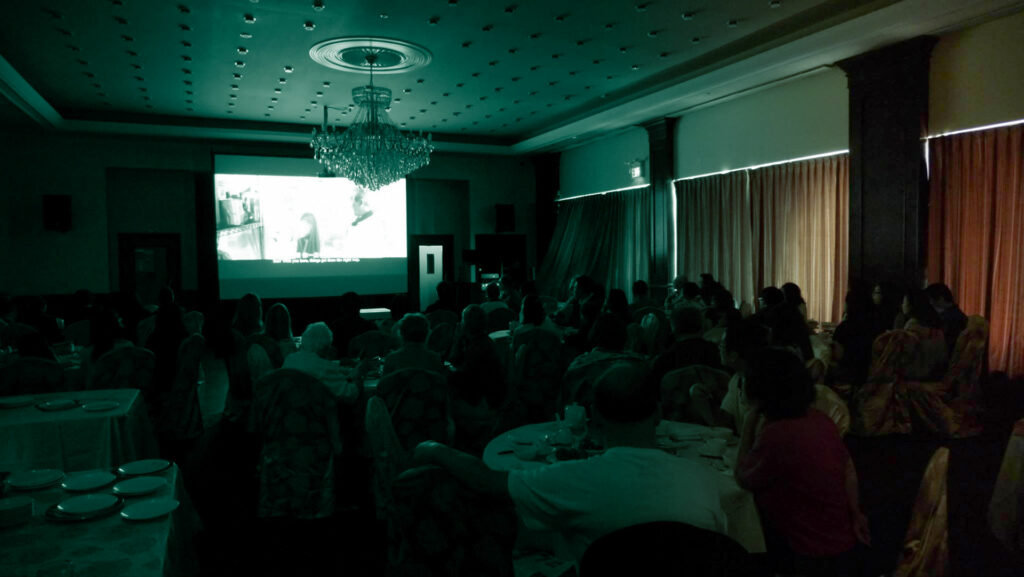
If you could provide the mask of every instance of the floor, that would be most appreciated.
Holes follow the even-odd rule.
[[[988,504],[1014,418],[1024,415],[1024,383],[1004,381],[992,392],[985,433],[976,438],[944,441],[902,436],[862,438],[848,437],[847,444],[857,466],[861,486],[862,506],[871,521],[873,544],[867,556],[864,574],[874,576],[885,574],[899,556],[912,504],[925,466],[935,449],[943,445],[950,447],[951,453],[948,486],[949,541],[951,574],[961,576],[1000,576],[1021,575],[1024,559],[1004,549],[990,533],[986,517]],[[363,568],[366,575],[379,574],[384,557],[385,528],[376,520],[366,499],[356,499],[351,507],[331,527],[317,532],[317,536],[332,535],[344,543],[349,574],[354,564]],[[252,551],[253,539],[239,537],[244,534],[253,535],[253,525],[245,526],[252,519],[243,514],[239,519],[210,522],[201,545],[212,574],[241,569],[228,551],[234,550],[238,558],[245,558]],[[200,403],[207,429],[216,433],[227,395],[228,379],[224,361],[210,354],[203,361],[205,378],[199,389]],[[519,553],[515,577],[553,576],[563,574],[567,566],[554,563],[544,553],[526,552]],[[242,462],[249,457],[232,453],[214,459]],[[225,453],[215,445],[204,444],[205,452],[216,454]],[[270,551],[281,543],[269,543]]]

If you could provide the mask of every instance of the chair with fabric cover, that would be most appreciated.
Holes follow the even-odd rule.
[[[202,356],[205,350],[206,341],[202,335],[194,334],[182,341],[178,350],[177,369],[171,390],[163,395],[157,430],[161,439],[182,442],[196,441],[203,435],[203,424],[198,397],[198,388],[200,377]]]
[[[508,330],[511,322],[517,319],[517,313],[506,307],[500,307],[491,310],[487,314],[488,332],[504,330]]]
[[[657,521],[622,528],[598,538],[589,545],[579,565],[579,577],[620,577],[624,575],[664,575],[704,577],[760,576],[762,572],[757,568],[744,548],[727,536],[684,523],[672,521]]]
[[[65,338],[73,343],[78,347],[85,347],[91,345],[91,322],[88,320],[81,320],[70,324],[65,327],[64,332]]]
[[[119,347],[104,354],[97,360],[91,382],[87,385],[90,390],[103,389],[111,389],[134,388],[144,391],[149,390],[155,363],[155,356],[153,352],[141,347]]]
[[[426,347],[430,350],[440,355],[442,359],[446,359],[453,343],[455,330],[455,324],[451,323],[444,322],[437,324],[432,324],[426,343]]]
[[[438,309],[426,314],[426,316],[432,329],[440,324],[447,323],[453,325],[457,325],[460,319],[458,314],[452,311],[445,309]]]
[[[827,415],[836,425],[841,436],[845,436],[850,427],[851,421],[849,409],[841,397],[830,388],[816,383],[815,387],[816,395],[811,407]]]
[[[730,375],[723,371],[702,365],[693,365],[669,371],[662,378],[660,388],[663,418],[668,420],[698,423],[715,427],[714,409],[720,406],[728,390]]]
[[[562,395],[562,379],[566,365],[562,343],[555,334],[545,330],[533,330],[530,337],[522,340],[515,353],[510,374],[511,391],[516,404],[521,407],[522,414],[516,420],[525,423],[546,421],[565,404]]]
[[[452,423],[450,393],[444,376],[429,370],[414,368],[397,370],[382,377],[377,388],[377,395],[383,400],[389,411],[394,428],[402,447],[410,451],[422,441],[429,440],[450,443],[454,433]]]
[[[896,569],[892,575],[896,577],[942,577],[949,574],[947,487],[947,476],[950,450],[946,447],[939,447],[932,456],[925,470],[913,508],[909,525],[903,541],[903,550]]]
[[[898,433],[908,434],[913,430],[906,397],[905,374],[912,355],[920,339],[913,333],[905,330],[892,330],[877,336],[872,346],[872,361],[867,381],[853,393],[850,403],[852,421],[851,428],[857,435],[870,436]]]
[[[492,333],[490,337],[492,341],[500,363],[501,363],[500,369],[507,375],[511,368],[511,353],[513,345],[513,336],[506,331]]]
[[[335,499],[334,459],[341,451],[341,439],[335,399],[322,382],[302,372],[289,369],[279,369],[262,378],[259,386],[268,393],[254,402],[253,413],[254,427],[262,443],[259,465],[259,494],[258,515],[262,518],[285,517],[295,519],[327,518],[334,513]]]
[[[139,321],[136,327],[136,344],[140,347],[145,347],[150,337],[156,329],[156,315],[151,315]]]
[[[614,355],[577,367],[570,367],[565,373],[562,380],[563,403],[576,403],[589,408],[594,404],[594,388],[598,378],[614,365],[621,362],[643,364],[644,360],[635,356],[623,353]]]
[[[373,396],[367,402],[365,416],[366,437],[373,469],[373,481],[371,486],[374,496],[378,519],[385,519],[393,508],[391,485],[395,477],[410,465],[410,455],[402,446],[394,429],[389,410],[381,397]]]
[[[557,298],[553,296],[541,295],[538,299],[545,311],[545,315],[549,316],[557,312],[560,304]]]
[[[0,326],[0,348],[18,348],[22,338],[26,335],[39,332],[37,329],[29,325],[21,323],[15,323],[7,325]]]
[[[378,329],[377,331],[368,331],[354,337],[349,341],[348,356],[352,358],[361,359],[386,356],[391,351],[396,348],[391,335]]]
[[[446,470],[436,466],[426,466],[406,470],[396,477],[392,485],[395,506],[389,520],[389,576],[415,577],[514,577],[513,555],[517,532],[517,519],[512,501],[507,498],[492,497],[470,490]]]
[[[0,396],[28,394],[40,394],[64,391],[64,371],[60,364],[52,360],[30,357],[21,357],[0,369]]]

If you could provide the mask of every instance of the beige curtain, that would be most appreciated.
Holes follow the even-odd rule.
[[[711,273],[741,301],[754,303],[761,288],[793,282],[800,286],[807,304],[809,317],[822,321],[837,322],[841,319],[843,300],[847,284],[848,222],[849,189],[848,184],[848,154],[834,156],[676,182],[678,234],[678,262],[680,272],[692,280],[705,271]]]

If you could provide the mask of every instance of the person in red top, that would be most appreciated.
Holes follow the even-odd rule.
[[[799,359],[789,350],[768,348],[754,354],[750,362],[745,392],[753,407],[744,422],[735,473],[738,484],[754,493],[765,527],[769,552],[778,572],[810,576],[846,576],[855,574],[854,550],[858,541],[870,545],[870,534],[866,517],[860,512],[856,470],[835,424],[828,416],[810,407],[815,395],[812,379]]]

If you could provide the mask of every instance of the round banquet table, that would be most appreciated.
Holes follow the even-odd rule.
[[[737,439],[733,437],[722,460],[705,458],[700,453],[705,439],[711,435],[711,428],[702,425],[662,420],[658,427],[658,441],[661,448],[681,458],[693,459],[710,467],[717,461],[716,476],[721,507],[727,518],[727,534],[751,553],[764,553],[766,549],[762,527],[752,493],[739,487],[734,478],[733,471],[737,455]],[[509,431],[491,440],[485,448],[482,461],[491,469],[501,471],[532,469],[546,466],[555,460],[551,457],[525,461],[515,456],[514,449],[515,444],[528,444],[538,441],[557,430],[558,422],[529,424]],[[719,470],[724,462],[724,470]]]

